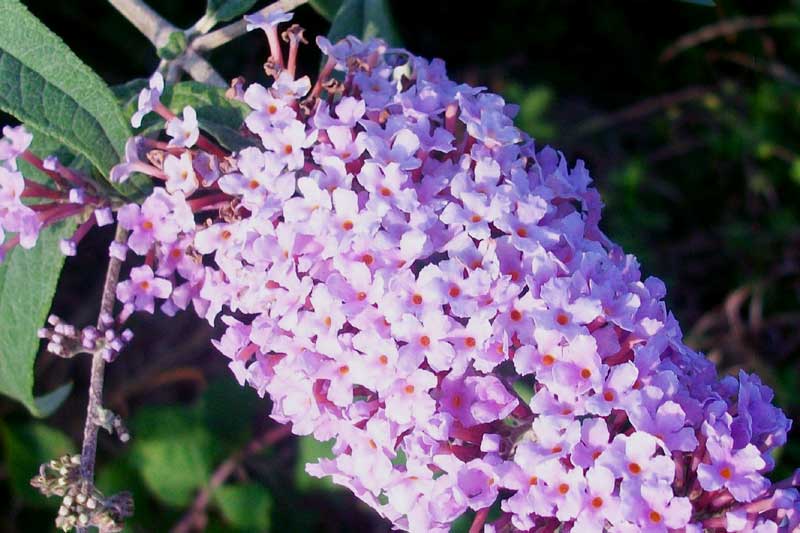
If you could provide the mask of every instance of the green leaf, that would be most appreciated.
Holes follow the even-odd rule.
[[[326,491],[335,491],[340,490],[340,486],[334,484],[328,477],[324,478],[318,478],[310,475],[306,472],[305,467],[307,463],[315,463],[322,458],[332,459],[334,456],[332,449],[334,440],[320,442],[310,436],[305,436],[297,439],[298,443],[298,457],[296,462],[294,478],[295,486],[298,490],[303,491],[319,490]]]
[[[800,185],[800,158],[798,158],[793,160],[790,166],[790,174],[791,178],[796,184]]]
[[[518,126],[539,141],[552,139],[555,135],[555,126],[547,119],[546,115],[554,100],[553,90],[545,86],[529,87],[523,87],[515,83],[511,83],[505,88],[504,95],[508,101],[517,102],[520,107],[519,114],[514,118]]]
[[[47,499],[30,486],[30,479],[37,474],[40,465],[64,455],[75,453],[76,449],[69,437],[63,433],[40,422],[30,422],[25,424],[6,424],[0,425],[0,434],[2,438],[4,454],[4,462],[11,488],[16,495],[28,505],[38,507],[54,507],[58,505],[58,499]]]
[[[233,151],[237,151],[248,146],[252,146],[254,142],[244,136],[240,131],[245,118],[252,110],[244,103],[226,98],[224,89],[208,86],[198,82],[188,81],[166,87],[161,99],[162,103],[176,114],[182,113],[183,108],[188,105],[196,110],[200,128],[207,132],[226,148]],[[139,134],[149,134],[163,128],[163,119],[154,114],[149,114],[143,121]],[[132,97],[126,106],[126,112],[130,117],[136,109],[136,98]]]
[[[211,434],[204,426],[196,410],[184,407],[162,406],[155,406],[141,409],[133,419],[132,426],[134,438],[131,450],[131,464],[138,469],[147,488],[161,501],[172,506],[185,506],[190,502],[196,490],[206,482],[211,473],[213,442]]]
[[[37,244],[33,249],[25,250],[18,246],[11,250],[0,267],[0,392],[22,402],[35,416],[46,416],[46,411],[53,407],[53,396],[43,404],[38,406],[32,392],[34,380],[33,367],[40,343],[37,332],[44,323],[52,302],[60,272],[65,258],[58,248],[59,239],[70,237],[77,225],[73,218],[44,229],[40,234]]]
[[[239,386],[236,381],[226,377],[214,381],[207,387],[198,403],[198,408],[205,427],[222,442],[232,448],[237,448],[243,445],[252,437],[253,419],[263,408],[263,402],[252,388]],[[236,412],[236,417],[230,414]]]
[[[58,248],[58,239],[69,236],[74,230],[75,225],[74,219],[55,229],[45,229],[34,251],[12,251],[6,259],[6,263],[18,266],[8,267],[0,263],[0,391],[21,401],[37,416],[46,417],[53,413],[67,397],[71,391],[71,383],[65,384],[39,398],[32,397],[33,377],[33,367],[39,344],[36,332],[43,325],[64,259]],[[11,275],[15,280],[28,271],[31,262],[49,273],[42,284],[36,283],[36,278],[31,278],[17,289],[24,294],[28,291],[35,293],[40,291],[41,313],[27,315],[27,324],[15,324],[16,318],[5,315],[2,294],[4,272],[9,268],[13,268]],[[37,156],[56,155],[63,164],[88,173],[92,166],[84,157],[74,155],[57,141],[34,130],[34,138],[29,150]],[[51,183],[51,178],[24,160],[17,160],[20,170],[26,178],[44,184]],[[8,341],[4,349],[3,332],[13,325],[20,326],[14,336],[17,340]],[[16,395],[10,391],[7,381],[16,381],[23,388],[27,388],[27,394],[18,388]],[[56,239],[49,241],[45,240],[55,231]],[[13,353],[17,356],[2,357],[7,353]],[[22,261],[30,253],[33,259]],[[49,282],[53,287],[47,292]],[[43,250],[50,245],[51,251]],[[46,268],[50,259],[50,269]]]
[[[222,22],[239,17],[245,13],[255,4],[257,0],[208,0],[207,5],[206,17],[216,22]]]
[[[330,21],[332,21],[343,2],[343,0],[310,0],[309,3],[317,12]]]
[[[170,60],[177,58],[186,48],[188,44],[185,34],[181,31],[176,31],[171,33],[168,37],[167,43],[163,46],[157,49],[157,54],[161,59]]]
[[[123,109],[123,114],[125,114],[125,109],[133,99],[138,100],[138,95],[141,90],[148,86],[148,80],[143,78],[136,78],[125,83],[111,86],[110,89],[116,98],[119,104]],[[127,115],[125,119],[129,119]],[[135,105],[135,101],[132,103]]]
[[[232,526],[238,530],[247,531],[263,531],[268,530],[270,523],[270,514],[272,503],[269,493],[262,486],[252,483],[236,485],[225,485],[216,490],[213,496],[214,503],[216,504],[225,520]]]
[[[68,382],[52,391],[34,399],[37,413],[42,417],[48,417],[58,409],[68,397],[72,390],[73,386],[72,382]]]
[[[332,42],[336,42],[348,35],[353,35],[361,39],[368,39],[374,37],[382,38],[392,45],[401,45],[401,40],[393,22],[388,0],[344,0],[333,19],[328,37]]]
[[[123,158],[125,143],[130,133],[128,125],[112,93],[103,81],[87,66],[54,34],[36,18],[17,0],[0,0],[0,109],[54,138],[75,152],[86,157],[104,176],[108,176],[110,169]],[[136,186],[130,182],[117,188],[124,194],[136,193]]]
[[[524,402],[529,404],[532,397],[534,393],[533,387],[528,383],[521,379],[512,384],[515,391]]]

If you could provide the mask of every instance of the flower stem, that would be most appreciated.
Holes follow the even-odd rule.
[[[96,412],[102,405],[105,362],[101,354],[98,352],[93,354],[91,368],[89,394],[81,455],[81,476],[84,482],[93,486],[98,433],[99,427],[96,422]],[[122,263],[118,258],[110,257],[101,298],[97,327],[100,332],[106,331],[108,323],[104,318],[112,315],[115,301],[115,293]],[[116,230],[114,241],[120,243],[126,241],[127,231],[118,224]],[[79,527],[79,533],[83,533],[84,529]]]
[[[274,444],[291,434],[291,425],[282,425],[273,428],[258,436],[218,466],[208,483],[197,495],[192,505],[187,513],[171,531],[171,533],[188,533],[198,529],[198,523],[203,521],[203,515],[214,491],[221,486],[236,469],[243,460],[258,453],[265,448]]]
[[[490,508],[486,507],[478,511],[477,512],[471,526],[470,525],[469,533],[480,533],[488,516]]]
[[[151,8],[144,0],[108,0],[111,4],[143,34],[157,49],[166,45],[171,34],[182,31]],[[195,80],[219,86],[226,86],[225,81],[206,60],[192,50],[186,50],[180,57],[172,60],[187,72]]]
[[[214,49],[246,33],[246,21],[242,19],[205,35],[196,38],[192,43],[191,48],[198,52]],[[257,12],[264,15],[277,10],[289,11],[307,2],[309,0],[280,0],[263,8]]]

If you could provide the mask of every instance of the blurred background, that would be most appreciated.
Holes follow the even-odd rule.
[[[390,0],[398,32],[407,48],[420,55],[446,59],[452,79],[489,87],[522,107],[517,123],[541,144],[552,144],[572,160],[585,159],[606,204],[603,229],[641,261],[643,272],[666,280],[668,304],[683,326],[689,345],[705,352],[725,374],[748,368],[776,390],[776,402],[800,421],[800,242],[800,1],[718,0],[715,6],[669,0],[497,0],[493,2]],[[101,433],[98,464],[100,490],[132,490],[137,505],[129,531],[167,531],[192,515],[210,531],[388,531],[388,527],[344,491],[305,475],[302,464],[330,451],[310,439],[275,438],[267,401],[238,386],[208,341],[217,332],[188,314],[174,318],[137,316],[131,324],[137,338],[106,374],[106,406],[125,417],[134,439],[126,446]],[[37,496],[27,484],[41,462],[79,447],[85,411],[89,360],[64,360],[42,353],[37,361],[36,382],[43,392],[72,380],[75,392],[57,412],[45,420],[33,420],[19,405],[0,397],[0,532],[50,531],[58,502]],[[159,62],[150,44],[104,0],[24,0],[25,4],[110,84],[149,76]],[[53,311],[78,326],[89,324],[96,315],[110,231],[96,231],[66,263]],[[264,80],[265,41],[261,34],[245,36],[215,51],[210,58],[227,79],[242,74],[249,81]],[[150,5],[180,27],[190,26],[205,11],[202,0],[152,0]],[[779,455],[776,479],[800,465],[800,428]],[[328,32],[328,22],[306,5],[294,16],[311,37]],[[306,72],[313,75],[320,58],[309,46],[302,57]],[[198,503],[197,495],[212,481],[218,488]]]

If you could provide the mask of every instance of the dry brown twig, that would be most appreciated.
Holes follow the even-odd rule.
[[[282,425],[270,429],[255,438],[219,465],[212,475],[207,485],[199,491],[188,511],[178,523],[171,529],[171,533],[188,533],[195,531],[202,530],[206,519],[206,509],[215,490],[221,486],[241,464],[247,458],[258,453],[291,434],[291,425]]]
[[[800,76],[787,66],[777,61],[769,61],[761,59],[752,55],[741,52],[724,52],[712,51],[707,55],[711,61],[726,61],[748,69],[757,72],[769,75],[778,80],[794,85],[800,86]]]
[[[639,119],[663,109],[691,101],[700,99],[714,92],[713,87],[697,86],[691,86],[680,90],[647,98],[620,110],[604,115],[590,119],[578,125],[572,135],[571,140],[623,123]]]
[[[705,26],[684,35],[666,49],[658,59],[662,62],[666,62],[683,52],[704,43],[723,37],[734,35],[747,30],[756,30],[778,25],[773,18],[761,16],[756,17],[724,19],[712,24]]]

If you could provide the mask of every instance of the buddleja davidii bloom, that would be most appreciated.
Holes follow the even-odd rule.
[[[60,250],[66,255],[75,255],[78,244],[93,226],[110,224],[113,220],[110,207],[110,201],[99,194],[92,179],[61,164],[54,155],[41,159],[28,150],[34,137],[22,126],[13,127],[5,126],[0,141],[0,262],[5,257],[6,253],[18,244],[27,249],[34,247],[42,229],[69,218],[76,218],[80,222],[73,235],[60,241]],[[48,179],[43,183],[24,177],[17,160],[23,160]],[[8,238],[9,233],[14,235]]]
[[[41,225],[41,221],[34,210],[22,203],[22,196],[25,189],[25,180],[21,173],[4,167],[0,167],[0,245],[4,240],[5,232],[18,233],[18,242],[25,248],[31,248],[35,245]]]
[[[169,313],[190,304],[212,324],[219,315],[228,329],[217,344],[238,380],[273,398],[273,419],[292,424],[294,433],[335,440],[336,458],[307,466],[312,475],[331,476],[403,530],[444,531],[466,509],[482,510],[501,500],[502,517],[486,530],[500,527],[630,531],[728,527],[719,520],[744,514],[752,527],[794,527],[798,499],[785,487],[763,483],[769,451],[784,442],[789,423],[770,403],[769,391],[746,375],[718,381],[712,365],[682,345],[680,329],[663,304],[664,285],[653,277],[642,281],[636,259],[621,252],[598,228],[601,203],[583,163],[570,169],[562,155],[548,147],[537,151],[532,141],[512,125],[515,109],[498,96],[448,81],[442,61],[429,62],[376,41],[318,42],[328,58],[316,84],[294,74],[298,39],[290,39],[289,60],[285,62],[275,28],[286,16],[250,22],[267,33],[274,84],[233,91],[254,109],[244,123],[262,144],[229,155],[194,128],[191,110],[178,119],[157,102],[158,83],[144,91],[142,110],[159,112],[173,141],[135,140],[118,176],[137,169],[165,182],[141,207],[126,207],[125,222],[137,235],[130,244],[174,288],[163,306]],[[512,386],[519,381],[534,385],[531,402],[522,402]],[[742,462],[725,485],[725,465]],[[329,78],[335,68],[345,73],[341,85]],[[751,501],[739,499],[743,478]]]

